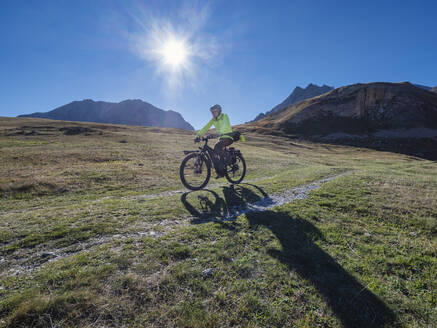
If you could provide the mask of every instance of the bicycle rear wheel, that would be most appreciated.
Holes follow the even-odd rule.
[[[246,172],[246,163],[241,153],[237,153],[236,156],[236,162],[233,164],[227,166],[225,176],[228,181],[233,184],[238,184],[244,179]]]
[[[196,153],[192,153],[185,157],[181,164],[180,169],[180,177],[181,181],[185,187],[191,190],[198,190],[204,188],[208,184],[211,174],[211,165],[210,161],[200,154]]]

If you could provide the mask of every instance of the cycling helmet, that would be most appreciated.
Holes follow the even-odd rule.
[[[222,110],[221,106],[217,104],[213,106],[210,108],[211,113],[212,112],[217,112],[218,110],[219,114],[220,114]]]

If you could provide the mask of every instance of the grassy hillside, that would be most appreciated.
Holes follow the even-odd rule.
[[[247,143],[236,143],[248,162],[248,173],[243,184],[231,186],[222,179],[211,181],[206,191],[185,192],[178,175],[184,149],[195,149],[193,133],[181,130],[148,128],[29,119],[0,118],[0,318],[0,326],[9,327],[373,327],[431,327],[436,320],[436,275],[437,163],[418,158],[360,148],[318,144],[259,134],[247,134]],[[261,199],[341,173],[346,173],[314,190],[308,196],[262,212],[253,212],[229,218],[232,207],[255,203]]]

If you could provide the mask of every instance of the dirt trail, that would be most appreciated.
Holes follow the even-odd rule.
[[[177,194],[181,194],[188,191],[187,189],[180,189],[178,190],[171,190],[153,194],[146,194],[127,196],[104,196],[104,197],[86,201],[88,206],[89,205],[97,204],[103,201],[114,199],[134,200],[137,199],[149,199],[165,197],[171,196]],[[34,211],[51,209],[54,210],[62,208],[68,207],[68,205],[64,205],[48,206],[37,206],[25,208],[19,210],[11,211],[4,211],[0,212],[0,216],[13,214],[14,215],[18,214],[22,214],[29,211]],[[245,180],[245,183],[253,183],[259,181],[275,178],[277,175],[272,176],[262,177],[248,180]],[[208,188],[215,188],[223,186],[228,185],[228,181],[224,182],[216,183],[208,185]]]
[[[143,195],[131,196],[123,197],[120,199],[148,199],[165,197],[177,194],[182,194],[188,191],[190,191],[186,189],[182,189],[178,190],[172,190],[154,194]],[[259,181],[270,179],[276,177],[276,175],[274,176],[261,177],[249,180],[246,180],[243,182],[248,183],[253,183]],[[209,185],[207,185],[207,188],[215,188],[223,186],[230,184],[226,181],[226,182],[217,183]]]
[[[230,209],[227,214],[219,220],[232,220],[241,215],[247,213],[265,211],[275,207],[280,206],[295,200],[308,198],[310,192],[320,188],[323,184],[351,173],[350,171],[319,180],[315,182],[297,187],[271,195],[267,195],[258,201],[253,203],[247,203],[242,206],[235,206]],[[218,220],[210,218],[206,220]]]
[[[148,237],[156,238],[164,235],[170,232],[178,226],[190,224],[193,220],[204,222],[220,222],[233,220],[240,215],[252,212],[266,211],[274,207],[280,206],[295,200],[308,198],[310,192],[320,188],[323,184],[333,180],[352,173],[351,170],[337,175],[329,177],[304,185],[270,195],[266,195],[255,203],[247,203],[243,206],[235,206],[229,209],[225,215],[219,218],[215,217],[211,217],[206,219],[200,219],[196,217],[188,216],[182,218],[166,219],[159,222],[151,223],[145,222],[142,226],[138,226],[138,231],[134,233],[121,233],[91,238],[83,242],[78,242],[63,248],[47,249],[44,244],[33,248],[21,249],[7,258],[0,257],[0,274],[4,276],[17,275],[32,272],[44,264],[66,258],[80,253],[89,251],[93,248],[105,244],[122,240],[133,239],[133,242],[139,242],[141,238]],[[168,196],[169,192],[150,195],[145,195],[140,198],[155,198]],[[174,194],[185,192],[187,190],[179,190],[170,192]]]

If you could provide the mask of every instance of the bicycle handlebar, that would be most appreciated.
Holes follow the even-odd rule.
[[[208,135],[205,137],[197,138],[196,137],[195,142],[206,141],[210,139],[213,139],[217,137],[218,136],[212,135]]]

